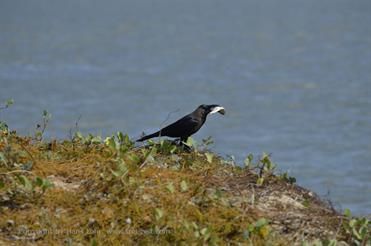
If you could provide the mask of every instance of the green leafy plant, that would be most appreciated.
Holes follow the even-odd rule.
[[[225,159],[223,160],[223,164],[228,165],[230,165],[235,166],[236,164],[235,156],[233,155],[227,155]]]
[[[124,177],[128,174],[129,170],[127,165],[126,164],[123,159],[119,158],[117,158],[116,163],[116,170],[111,170],[111,173],[115,176],[113,177],[119,178],[123,183],[124,181]]]
[[[211,136],[207,136],[209,137],[202,139],[202,145],[206,147],[213,144],[214,142],[214,141]]]
[[[4,105],[2,106],[0,106],[0,111],[8,108],[12,105],[14,104],[14,100],[13,99],[9,99],[7,100],[6,100]],[[6,132],[7,134],[8,130],[8,126],[5,122],[0,119],[0,131]]]
[[[41,124],[37,124],[36,129],[35,135],[34,139],[38,141],[42,141],[43,140],[43,136],[46,129],[51,118],[51,114],[46,110],[43,110],[42,118],[42,122]]]
[[[184,144],[184,145],[190,148],[194,148],[192,149],[197,150],[198,143],[197,145],[197,143],[192,137],[188,137],[187,141],[182,143]]]
[[[261,218],[256,221],[257,222],[251,223],[248,227],[246,231],[245,229],[244,235],[245,239],[248,239],[252,237],[253,236],[257,236],[265,239],[266,238],[267,238],[270,232],[269,224],[267,219],[263,218]]]
[[[34,180],[35,185],[41,188],[43,193],[48,189],[54,186],[54,184],[50,181],[48,179],[44,179],[40,177],[36,177],[35,182]]]
[[[181,192],[185,192],[188,191],[189,187],[188,188],[188,183],[184,180],[182,180],[180,184]]]
[[[113,150],[115,151],[118,156],[122,156],[126,154],[134,145],[134,142],[132,142],[127,134],[124,135],[122,132],[117,132],[116,137],[113,134],[111,137],[107,137],[104,141],[105,144]]]
[[[203,153],[205,154],[207,162],[212,163],[212,162],[214,155],[211,153],[207,152]]]
[[[207,227],[203,227],[199,226],[196,222],[192,221],[190,222],[186,220],[184,220],[182,224],[182,225],[185,230],[193,233],[193,236],[199,240],[200,245],[207,243],[207,245],[219,245],[216,243],[220,240],[214,235],[213,234],[211,228]]]
[[[288,172],[283,172],[285,173],[282,173],[279,177],[283,180],[291,184],[297,183],[296,182],[296,178],[291,176],[289,176]]]
[[[263,153],[263,154],[256,166],[256,169],[258,169],[258,178],[256,182],[257,185],[259,186],[263,185],[265,178],[265,176],[273,174],[274,169],[275,171],[276,166],[277,165],[273,163],[270,158],[270,155]]]
[[[159,144],[159,145],[158,149],[160,153],[165,154],[172,154],[178,152],[179,150],[178,146],[173,144],[171,141],[165,140],[161,140]]]
[[[306,241],[302,242],[302,246],[336,246],[338,242],[336,239],[332,239],[328,240],[327,239],[322,241],[318,239],[315,240],[311,242]]]
[[[99,144],[103,141],[102,140],[100,136],[95,136],[89,133],[87,136],[83,136],[83,134],[79,131],[75,133],[74,139],[80,141],[87,146],[89,146],[95,144]]]
[[[350,241],[355,245],[364,245],[371,244],[371,240],[370,236],[371,232],[371,221],[369,220],[365,217],[357,218],[353,218],[349,209],[345,209],[344,214],[345,218],[343,221],[343,227],[348,235],[350,235]]]
[[[253,159],[253,155],[251,153],[245,158],[244,163],[245,168],[249,168],[248,169],[251,167]]]
[[[173,182],[169,182],[166,187],[166,188],[170,193],[174,193],[175,192],[175,188]]]
[[[24,175],[17,175],[17,177],[20,183],[24,188],[26,191],[30,192],[34,191],[35,186],[36,187],[40,187],[41,188],[43,193],[49,188],[50,188],[54,186],[53,183],[48,180],[37,176],[33,181],[32,181]]]
[[[164,216],[164,212],[163,210],[159,208],[155,208],[154,213],[154,214],[156,221],[158,221]]]

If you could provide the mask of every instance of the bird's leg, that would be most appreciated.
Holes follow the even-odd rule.
[[[187,152],[191,152],[192,148],[191,147],[186,145],[187,144],[183,144],[187,142],[188,137],[183,137],[181,138],[180,139],[180,145],[183,149],[184,150]]]
[[[178,139],[174,139],[171,143],[176,145],[179,146],[181,142],[180,138],[176,138]]]

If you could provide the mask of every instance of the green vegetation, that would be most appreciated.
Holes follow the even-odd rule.
[[[348,236],[348,240],[352,242],[355,245],[366,245],[367,241],[368,242],[370,246],[370,239],[371,241],[370,235],[371,221],[364,217],[365,218],[352,218],[351,213],[349,209],[345,209],[344,214],[345,217],[342,224]]]
[[[119,132],[105,139],[89,134],[85,136],[77,131],[70,140],[46,140],[42,137],[51,114],[44,113],[40,133],[33,137],[22,137],[4,127],[0,132],[0,244],[23,245],[27,243],[45,245],[124,245],[136,244],[167,245],[171,244],[216,245],[224,244],[263,245],[334,245],[341,241],[361,245],[369,244],[370,222],[364,218],[352,218],[349,212],[344,215],[335,212],[311,192],[295,185],[287,174],[277,176],[272,173],[276,167],[269,155],[264,154],[254,162],[252,154],[246,158],[244,167],[237,166],[233,157],[224,159],[206,149],[213,141],[209,138],[198,144],[191,138],[186,144],[194,150],[187,151],[167,140],[151,141],[145,146],[135,147],[129,137]]]

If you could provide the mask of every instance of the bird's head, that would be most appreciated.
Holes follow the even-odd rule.
[[[205,114],[207,115],[217,113],[219,113],[223,115],[225,114],[225,108],[221,106],[216,104],[208,105],[203,104],[198,107],[198,109],[204,110]]]

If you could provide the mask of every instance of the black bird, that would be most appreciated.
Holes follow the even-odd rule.
[[[206,105],[204,104],[199,106],[196,110],[173,123],[152,134],[143,137],[137,140],[140,142],[154,137],[165,136],[175,138],[180,138],[180,142],[186,142],[188,138],[199,130],[205,122],[207,115],[212,114],[217,112],[223,115],[226,113],[224,107],[215,104],[211,105]]]

